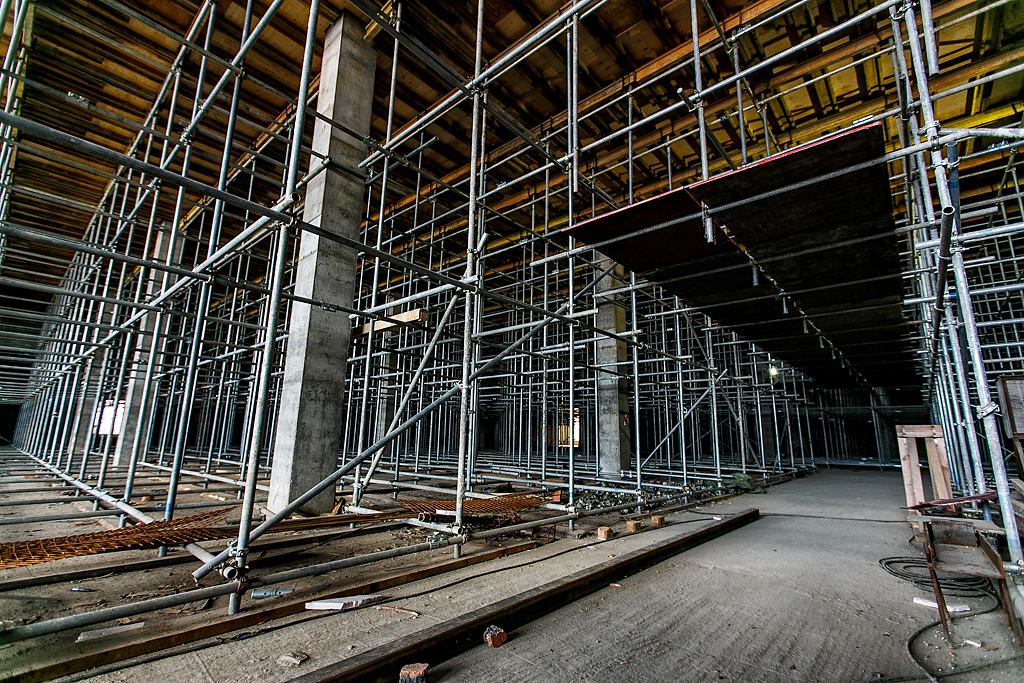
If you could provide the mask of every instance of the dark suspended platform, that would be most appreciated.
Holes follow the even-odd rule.
[[[881,124],[870,124],[775,156],[578,224],[564,231],[594,248],[724,325],[826,386],[854,386],[857,373],[872,386],[907,386],[920,384],[910,326],[902,313],[903,285],[887,167],[883,162],[821,180],[814,180],[878,158],[885,154]],[[711,210],[715,226],[715,243],[707,243],[700,204]],[[821,341],[814,326],[841,352],[835,356]],[[780,287],[797,306],[784,306],[779,296]],[[764,269],[755,283],[751,257]],[[768,196],[762,196],[802,182],[806,185]],[[646,229],[644,233],[608,243],[603,242]],[[843,357],[853,369],[842,366]]]

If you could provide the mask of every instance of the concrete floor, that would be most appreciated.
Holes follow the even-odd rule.
[[[916,555],[906,541],[912,534],[904,518],[902,480],[899,473],[824,471],[814,476],[774,488],[765,496],[748,495],[734,501],[732,507],[757,506],[765,518],[628,579],[518,630],[500,651],[478,647],[436,668],[445,683],[477,681],[650,681],[655,680],[776,682],[781,681],[825,681],[848,682],[922,676],[903,650],[906,638],[936,617],[935,611],[913,604],[914,596],[930,596],[884,572],[876,562],[882,557]],[[999,614],[983,616],[987,644],[1000,640],[999,658],[1018,651],[999,629]],[[966,681],[1024,681],[1019,662],[1002,667],[1004,673],[948,679]]]
[[[757,506],[763,519],[633,576],[514,631],[501,649],[480,646],[431,669],[430,683],[562,681],[822,681],[846,683],[883,679],[916,680],[922,675],[903,651],[906,637],[935,618],[935,611],[912,603],[913,597],[928,595],[880,569],[878,558],[916,554],[906,541],[912,533],[904,518],[902,481],[898,472],[821,471],[817,474],[770,489],[767,495],[747,495],[691,512],[670,515],[671,526],[595,544],[593,536],[561,540],[538,549],[388,591],[392,598],[434,590],[390,605],[420,612],[418,619],[401,613],[368,609],[324,616],[242,640],[168,657],[92,677],[97,682],[122,683],[158,680],[280,682],[429,626],[653,542],[693,530],[710,517]],[[991,648],[982,655],[957,649],[960,662],[981,656],[997,659],[1021,652],[1007,638],[999,613],[970,618],[971,636]],[[1024,680],[1020,661],[944,680],[1009,682]],[[949,656],[939,639],[926,636],[920,647],[931,651],[932,667],[948,666]],[[295,668],[275,662],[287,652],[304,652],[310,659]],[[515,568],[447,587],[451,582],[503,567]],[[543,558],[568,549],[568,553],[544,562]]]

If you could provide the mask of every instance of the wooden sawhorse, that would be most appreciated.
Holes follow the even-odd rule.
[[[941,425],[896,425],[897,436],[907,503],[907,508],[930,500],[943,500],[953,498],[949,469]],[[933,494],[931,499],[925,497],[916,442],[917,437],[924,439]],[[915,533],[920,534],[922,529],[915,524]],[[911,515],[921,514],[916,511],[911,511]]]

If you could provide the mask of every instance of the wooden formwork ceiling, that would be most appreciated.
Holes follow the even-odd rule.
[[[667,193],[572,226],[567,232],[587,244],[603,244],[601,251],[761,347],[827,387],[904,386],[917,382],[911,330],[902,312],[903,289],[899,255],[885,166],[873,165],[847,172],[883,155],[881,124],[872,124],[790,150],[706,181]],[[701,209],[707,206],[716,227],[709,241]],[[825,174],[833,177],[800,186]]]
[[[179,99],[173,114],[159,95],[202,3],[185,0],[37,0],[26,22],[23,68],[17,77],[20,115],[126,154],[153,136],[147,160],[158,163],[163,139],[177,142],[191,114],[200,70],[206,68],[207,91],[239,49],[246,2],[229,0],[216,3],[214,22],[203,24],[190,41],[208,45],[208,60],[191,48],[180,63]],[[708,9],[728,36],[740,33],[737,43],[739,69],[754,69],[747,79],[753,96],[767,101],[766,118],[776,145],[800,144],[896,106],[892,63],[884,50],[893,36],[884,11],[760,69],[757,64],[846,21],[877,2],[765,0],[745,2],[713,0],[699,3],[699,40],[702,48],[719,40]],[[586,147],[624,127],[632,114],[638,120],[679,102],[678,89],[693,90],[690,2],[683,0],[609,0],[579,21],[579,87],[580,145]],[[271,205],[279,196],[289,117],[298,88],[309,4],[287,0],[246,59],[232,162],[236,168],[255,158],[255,174],[231,173],[227,190]],[[14,131],[17,152],[10,183],[10,223],[79,239],[106,213],[95,211],[116,186],[118,201],[132,201],[140,178],[114,183],[117,167]],[[700,179],[695,137],[678,137],[696,125],[692,113],[678,109],[633,131],[633,188],[628,183],[626,139],[620,134],[580,155],[582,173],[593,177],[603,199],[581,201],[580,219],[669,189],[669,162],[675,187]],[[491,244],[494,248],[531,235],[531,199],[550,190],[552,229],[567,221],[564,172],[510,183],[545,160],[493,114],[487,115],[484,140],[487,155]],[[565,154],[567,141],[558,129],[566,119],[568,73],[564,34],[559,34],[488,86],[488,104],[548,143],[557,156]],[[1024,60],[1024,10],[1017,0],[943,28],[939,49],[940,74],[931,80],[934,92],[945,91]],[[477,4],[465,0],[403,3],[401,28],[465,79],[472,76]],[[936,101],[936,114],[948,127],[989,126],[1019,121],[1024,109],[1019,73]],[[464,187],[468,174],[471,116],[465,103],[449,111],[398,150],[406,154],[427,140],[421,165],[449,186]],[[485,67],[529,37],[543,22],[572,5],[558,0],[486,0],[484,7],[483,56]],[[399,51],[393,126],[398,134],[453,91],[451,83],[407,50]],[[0,277],[61,288],[72,252],[9,239],[0,266]],[[397,233],[412,228],[408,205],[435,196],[438,215],[465,200],[435,181],[418,184],[411,170],[395,166],[385,208]],[[215,186],[226,132],[229,86],[193,137],[189,175]],[[393,39],[362,14],[378,50],[372,137],[382,140],[386,135]],[[739,158],[740,132],[735,115],[735,90],[729,86],[706,100],[708,128],[735,161]],[[1009,149],[995,149],[970,159],[974,172],[964,182],[965,199],[995,192]],[[43,312],[52,295],[3,283],[0,306]],[[185,193],[183,225],[196,250],[208,199]],[[936,26],[947,25],[987,4],[962,0],[933,3]],[[702,58],[705,86],[733,73],[732,56],[720,49]],[[317,74],[323,35],[350,3],[322,1],[313,69]],[[432,227],[433,236],[446,235],[454,259],[463,251],[464,217]],[[749,115],[744,130],[752,159],[764,155],[762,119]],[[158,222],[172,221],[175,189],[167,187],[158,208]],[[420,231],[393,246],[401,256],[430,236]],[[242,227],[244,217],[229,211],[224,240]],[[886,123],[883,136],[889,149],[898,144],[896,127]],[[724,171],[727,162],[712,153],[711,173]],[[270,2],[254,0],[253,16],[262,17]],[[508,255],[487,262],[502,274]],[[132,240],[131,254],[143,257],[141,240]],[[4,32],[4,49],[12,34],[10,20]],[[181,172],[181,154],[169,168]]]

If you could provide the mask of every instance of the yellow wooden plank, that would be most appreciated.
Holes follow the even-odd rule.
[[[379,23],[374,20],[367,25],[364,40],[371,41],[375,38],[382,28]],[[389,15],[393,12],[394,0],[388,0],[380,11],[381,14],[385,15]]]
[[[375,332],[383,331],[397,327],[403,324],[414,323],[425,323],[430,315],[426,308],[418,308],[392,316],[385,320],[377,320],[359,327],[352,332],[352,338],[369,334],[371,323]]]
[[[912,438],[900,437],[898,441],[906,497],[908,508],[924,501],[924,495],[916,444]]]

